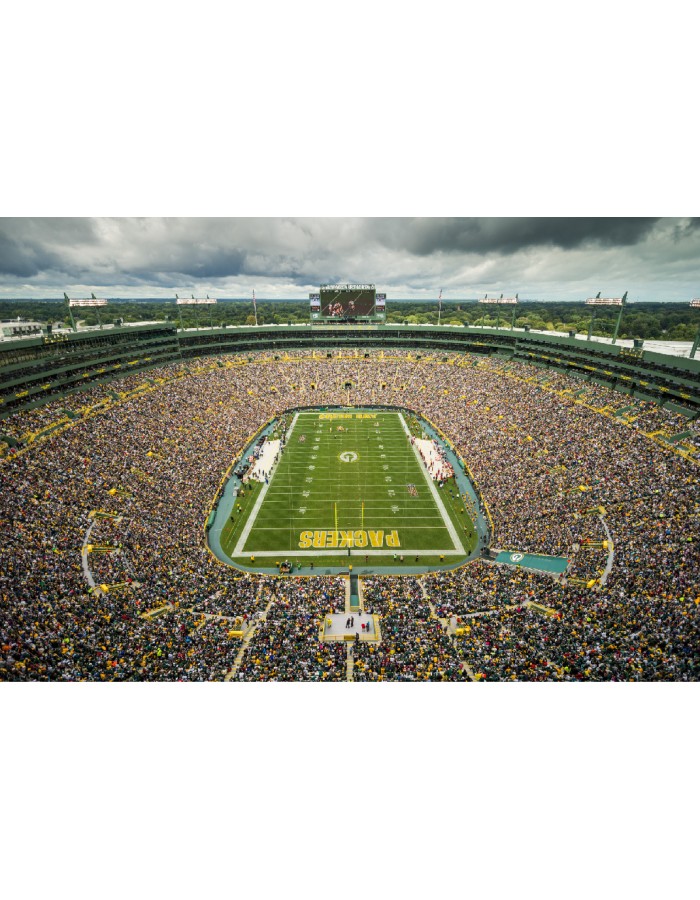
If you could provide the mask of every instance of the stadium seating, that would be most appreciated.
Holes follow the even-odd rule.
[[[16,341],[0,353],[1,408],[0,511],[4,539],[0,555],[0,680],[697,680],[700,526],[698,506],[698,367],[654,357],[632,361],[610,347],[598,352],[565,338],[556,343],[480,329],[391,328],[339,336],[302,328],[225,330],[182,336],[166,328],[92,336],[67,366],[59,364],[59,342]],[[363,582],[364,608],[380,616],[382,640],[377,646],[320,642],[324,616],[346,610],[345,586],[335,578],[287,579],[242,574],[214,560],[206,545],[204,527],[224,472],[262,422],[295,407],[341,405],[351,403],[413,408],[441,427],[468,463],[492,518],[494,548],[571,558],[570,581],[480,561],[453,573],[445,569],[423,579],[380,576]],[[109,381],[102,356],[118,360],[126,377]]]

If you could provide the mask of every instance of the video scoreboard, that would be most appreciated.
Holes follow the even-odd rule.
[[[367,284],[335,284],[333,285],[322,285],[318,293],[310,294],[310,313],[312,322],[326,323],[335,321],[344,322],[384,322],[386,318],[386,294],[377,294],[375,285]]]

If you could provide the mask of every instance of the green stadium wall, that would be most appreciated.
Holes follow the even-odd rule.
[[[383,350],[387,352],[402,350],[435,355],[457,352],[511,359],[554,370],[609,387],[638,399],[653,401],[692,419],[700,414],[700,361],[648,352],[630,351],[621,347],[578,339],[501,329],[451,326],[364,325],[309,325],[238,327],[178,331],[174,324],[96,330],[46,338],[31,338],[0,343],[0,420],[19,410],[40,406],[54,400],[158,366],[224,354],[281,353],[296,350]]]

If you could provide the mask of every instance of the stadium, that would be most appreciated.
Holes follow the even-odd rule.
[[[693,681],[698,679],[700,362],[642,350],[511,329],[385,324],[385,297],[370,286],[325,286],[312,298],[308,325],[181,329],[170,323],[26,336],[0,343],[0,489],[3,536],[0,571],[0,681]]]

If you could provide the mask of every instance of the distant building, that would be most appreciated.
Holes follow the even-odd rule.
[[[6,340],[32,336],[39,336],[43,333],[44,326],[38,322],[17,319],[15,320],[6,320],[0,321],[0,339]]]

